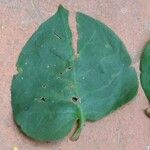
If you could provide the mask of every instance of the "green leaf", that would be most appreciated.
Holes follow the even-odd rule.
[[[141,84],[144,91],[150,103],[150,42],[145,46],[144,51],[141,57],[140,67],[141,75],[140,73]],[[149,118],[150,116],[150,108],[146,108],[148,109],[145,109],[145,113]]]
[[[69,134],[75,123],[78,123],[77,129],[72,137],[73,140],[77,140],[84,125],[85,121],[94,121],[98,120],[112,112],[124,104],[130,101],[137,93],[138,83],[136,73],[133,67],[131,67],[131,60],[124,45],[118,37],[104,24],[81,13],[77,13],[76,17],[78,34],[78,55],[74,57],[74,52],[72,46],[72,35],[68,23],[68,11],[61,6],[60,6],[56,14],[42,24],[29,40],[26,44],[21,53],[17,63],[18,74],[13,76],[12,87],[12,103],[14,119],[24,133],[28,136],[37,140],[45,141],[62,139]]]
[[[144,51],[141,57],[140,67],[141,73],[141,77],[140,75],[141,81],[141,83],[144,91],[146,95],[150,102],[150,42],[149,42],[144,49]]]

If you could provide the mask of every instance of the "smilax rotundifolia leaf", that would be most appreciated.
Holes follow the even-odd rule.
[[[12,99],[13,115],[17,124],[26,135],[34,139],[42,141],[53,141],[61,139],[68,135],[75,123],[79,123],[72,137],[73,140],[77,140],[86,121],[95,121],[100,119],[112,112],[124,104],[130,101],[137,93],[138,83],[136,73],[133,67],[131,67],[131,60],[124,45],[115,33],[104,24],[82,13],[77,13],[76,18],[77,23],[78,39],[77,48],[78,54],[77,58],[74,54],[74,51],[72,47],[72,34],[68,22],[68,11],[61,6],[60,6],[56,14],[42,24],[25,45],[19,57],[17,64],[18,74],[13,76],[12,87]]]

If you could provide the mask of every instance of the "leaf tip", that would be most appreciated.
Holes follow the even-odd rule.
[[[58,8],[58,12],[61,11],[68,11],[67,8],[66,10],[62,4],[59,4]]]

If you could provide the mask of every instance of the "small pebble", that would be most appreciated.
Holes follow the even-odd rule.
[[[4,28],[3,24],[1,27],[2,31]]]
[[[18,150],[18,148],[16,146],[12,149],[14,150]]]
[[[146,108],[148,109],[145,109],[145,113],[150,119],[150,108]]]

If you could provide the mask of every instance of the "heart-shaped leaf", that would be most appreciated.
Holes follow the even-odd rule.
[[[128,102],[136,95],[138,86],[136,73],[133,67],[131,67],[131,61],[124,45],[118,37],[104,24],[81,13],[77,13],[76,17],[78,34],[78,55],[74,57],[74,52],[72,46],[72,35],[68,23],[68,11],[61,6],[60,6],[56,14],[42,24],[29,40],[26,44],[21,53],[17,63],[18,74],[13,77],[12,86],[12,103],[14,119],[24,133],[32,138],[43,141],[56,140],[61,139],[68,135],[76,122],[79,124],[72,138],[76,140],[79,136],[85,122],[86,121],[94,121],[98,120],[112,112],[124,104]]]

